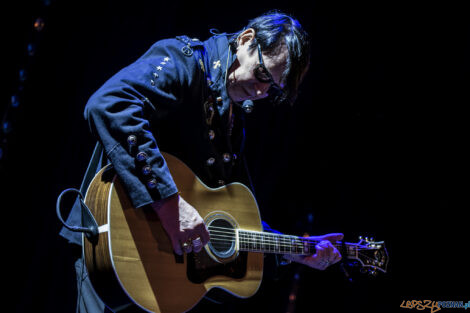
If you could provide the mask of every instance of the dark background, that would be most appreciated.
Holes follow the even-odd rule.
[[[398,312],[403,300],[470,300],[463,286],[468,285],[468,177],[465,170],[469,160],[464,154],[468,145],[467,115],[470,63],[469,20],[462,5],[404,1],[240,1],[231,3],[211,1],[15,1],[10,9],[2,9],[2,73],[1,106],[2,126],[0,148],[1,206],[4,217],[4,271],[12,278],[4,283],[8,291],[7,303],[13,303],[16,312],[73,312],[76,296],[73,263],[69,245],[58,234],[61,226],[55,215],[55,200],[64,188],[79,187],[95,142],[81,113],[88,98],[111,75],[143,54],[155,40],[184,34],[206,40],[212,27],[225,32],[237,32],[252,18],[271,9],[278,9],[294,15],[310,33],[312,42],[312,65],[295,106],[274,108],[260,102],[248,119],[248,159],[261,211],[272,227],[287,233],[316,235],[332,232],[344,232],[347,241],[355,242],[360,234],[385,241],[390,258],[388,273],[374,278],[354,275],[353,283],[347,281],[337,265],[323,272],[290,265],[279,281],[263,285],[259,295],[243,302],[253,307],[265,305],[266,293],[279,312],[287,312],[287,298],[292,286],[298,287],[296,312]],[[32,25],[39,16],[44,19],[44,28],[38,32]],[[17,95],[19,106],[12,105],[12,95]],[[297,285],[293,285],[295,273],[300,273]],[[29,55],[27,46],[35,44]]]

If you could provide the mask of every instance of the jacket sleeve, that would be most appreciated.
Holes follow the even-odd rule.
[[[185,45],[176,39],[169,39],[158,42],[142,57],[134,63],[123,69],[111,78],[90,97],[85,109],[85,117],[88,121],[92,132],[103,145],[106,155],[113,165],[119,177],[126,189],[134,207],[140,207],[170,196],[176,193],[177,189],[164,159],[158,147],[156,139],[150,131],[151,127],[158,127],[158,121],[170,112],[174,112],[180,109],[189,90],[198,79],[198,67],[194,57],[190,57],[181,53],[181,47]]]

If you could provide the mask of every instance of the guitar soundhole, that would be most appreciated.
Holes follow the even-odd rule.
[[[228,221],[223,219],[215,219],[209,223],[208,227],[211,239],[209,243],[209,247],[213,254],[220,258],[227,258],[233,255],[235,251],[236,238],[234,226]]]
[[[198,284],[202,283],[211,277],[220,275],[238,279],[245,277],[247,269],[247,252],[236,252],[236,231],[235,224],[229,217],[224,214],[215,214],[205,221],[210,234],[210,240],[206,248],[199,253],[192,253],[188,255],[187,277],[192,282]]]

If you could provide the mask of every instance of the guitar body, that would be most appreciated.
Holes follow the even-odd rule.
[[[98,295],[113,311],[125,308],[143,311],[168,313],[189,311],[213,287],[221,288],[238,297],[249,297],[255,294],[262,280],[263,266],[263,253],[238,251],[236,245],[221,247],[210,243],[198,254],[186,254],[178,259],[173,252],[171,243],[156,214],[151,208],[147,207],[137,209],[132,206],[126,192],[115,174],[106,167],[95,176],[89,187],[84,201],[92,212],[99,226],[100,233],[96,240],[82,239],[86,265],[91,281]],[[207,188],[183,162],[168,154],[163,154],[182,197],[197,209],[207,225],[218,226],[256,231],[262,231],[261,220],[256,202],[250,191],[244,185],[236,183],[215,189]]]

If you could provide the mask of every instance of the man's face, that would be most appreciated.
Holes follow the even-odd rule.
[[[268,90],[270,86],[270,82],[261,82],[255,76],[255,69],[260,63],[259,55],[257,49],[248,49],[253,42],[255,33],[253,29],[247,29],[237,39],[238,44],[237,51],[237,59],[233,64],[229,70],[227,81],[227,87],[228,93],[232,100],[238,102],[246,100],[256,100],[264,98],[268,96]],[[275,83],[281,87],[285,87],[280,80],[285,69],[287,57],[287,49],[284,44],[277,49],[279,51],[274,56],[270,56],[263,53],[262,58],[266,68],[272,76]]]

